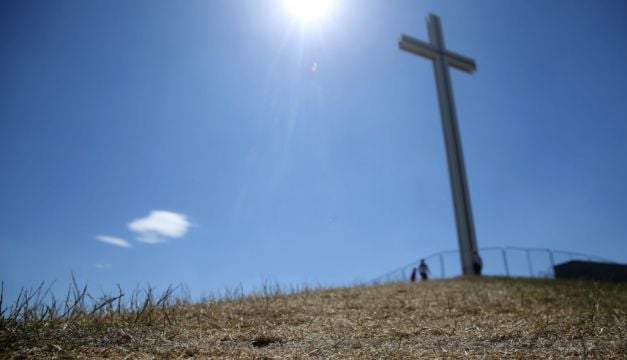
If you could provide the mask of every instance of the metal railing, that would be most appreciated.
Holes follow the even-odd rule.
[[[491,247],[481,248],[479,252],[483,260],[483,275],[496,276],[542,278],[554,278],[554,266],[560,263],[572,260],[581,260],[596,261],[612,263],[612,261],[596,256],[575,252],[543,248],[536,248],[508,247]],[[439,252],[423,257],[430,270],[430,277],[442,279],[461,275],[459,250],[448,250]],[[418,266],[420,259],[374,278],[373,283],[382,283],[408,281],[413,268]]]

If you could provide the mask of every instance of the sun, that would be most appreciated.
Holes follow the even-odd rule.
[[[321,21],[331,13],[333,6],[333,0],[284,0],[285,7],[289,14],[303,24],[307,24]]]

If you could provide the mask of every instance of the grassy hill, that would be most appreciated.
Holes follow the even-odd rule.
[[[364,358],[477,357],[536,358],[587,356],[606,358],[627,358],[627,285],[621,284],[471,277],[411,284],[394,284],[282,294],[272,289],[266,289],[265,294],[230,300],[189,304],[183,302],[167,303],[168,291],[160,298],[154,296],[130,311],[119,306],[119,299],[111,298],[89,311],[83,306],[61,314],[27,313],[26,318],[11,317],[7,310],[0,324],[0,358],[38,357],[127,358],[249,358]]]

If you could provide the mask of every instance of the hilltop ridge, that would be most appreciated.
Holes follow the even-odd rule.
[[[276,357],[327,358],[491,357],[528,358],[591,356],[627,358],[627,287],[623,284],[475,277],[456,279],[299,292],[291,294],[262,294],[234,300],[175,305],[161,309],[149,309],[150,313],[115,313],[95,318],[84,316],[63,326],[54,324],[18,330],[4,321],[0,333],[0,357],[53,357],[104,358],[272,358]]]

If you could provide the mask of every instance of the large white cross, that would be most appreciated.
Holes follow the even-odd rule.
[[[474,60],[447,50],[445,46],[439,18],[435,15],[431,14],[426,18],[430,43],[426,43],[403,34],[399,43],[400,48],[407,51],[427,58],[433,61],[442,122],[444,133],[449,172],[453,199],[462,267],[463,274],[473,274],[473,252],[478,250],[477,245],[463,156],[459,130],[454,104],[449,71],[448,67],[450,66],[469,73],[473,73],[477,69]]]

